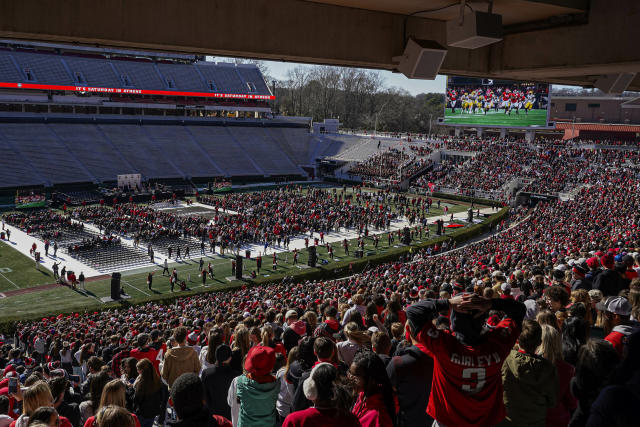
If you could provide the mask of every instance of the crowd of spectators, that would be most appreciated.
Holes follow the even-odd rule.
[[[376,182],[380,182],[386,180],[390,180],[395,182],[399,182],[410,177],[430,163],[427,159],[416,157],[424,155],[420,150],[426,152],[426,148],[416,147],[412,150],[416,155],[409,155],[397,149],[391,149],[377,153],[364,161],[357,164],[348,171],[348,175],[358,176],[367,181]]]
[[[20,427],[42,417],[59,419],[61,425],[108,426],[112,417],[124,420],[120,425],[152,425],[155,420],[175,425],[343,425],[384,426],[425,425],[470,426],[509,425],[562,426],[633,425],[639,374],[640,262],[640,182],[632,170],[622,168],[580,191],[574,200],[538,203],[535,207],[517,207],[497,234],[466,246],[438,245],[345,279],[298,283],[285,282],[181,298],[169,306],[152,302],[140,306],[47,317],[35,322],[18,322],[13,336],[2,337],[0,395],[9,396],[1,410]],[[255,195],[235,195],[224,208],[249,209],[265,203]],[[9,392],[11,377],[29,389]],[[319,200],[333,194],[319,192]]]
[[[411,185],[419,188],[450,189],[462,194],[473,194],[480,191],[500,199],[506,199],[508,190],[506,186],[518,178],[522,181],[518,187],[527,192],[549,194],[575,191],[583,185],[591,185],[601,182],[612,170],[640,164],[640,152],[634,150],[585,148],[578,144],[558,144],[558,140],[540,138],[530,145],[524,141],[505,141],[496,139],[464,138],[445,138],[440,143],[444,149],[475,152],[474,156],[453,166],[450,162],[445,162],[426,174],[417,178]]]
[[[102,236],[95,236],[91,238],[86,238],[69,246],[68,251],[73,257],[74,253],[86,251],[92,251],[96,250],[100,248],[108,247],[112,247],[121,245],[121,238],[116,236],[110,235],[106,235]]]
[[[476,184],[492,190],[515,173],[528,174],[554,191],[584,183],[573,199],[516,207],[493,235],[460,247],[446,241],[346,278],[296,283],[289,281],[179,298],[171,306],[155,302],[94,312],[52,315],[37,321],[16,322],[14,332],[0,338],[0,426],[177,426],[431,426],[621,426],[635,425],[640,375],[640,179],[634,166],[638,154],[617,150],[596,151],[541,143],[539,147],[500,143],[482,150],[473,161],[426,178],[463,185],[474,172]],[[131,204],[77,209],[71,215],[117,234],[164,233],[195,237],[264,240],[274,236],[338,228],[385,228],[393,216],[423,217],[429,206],[428,200],[393,193],[291,188],[198,199],[217,208],[214,220],[177,215]],[[49,230],[72,221],[56,213],[38,213],[34,218],[15,215],[9,220],[29,230]]]
[[[58,213],[51,210],[43,209],[43,210],[20,212],[13,212],[2,216],[5,222],[14,226],[29,234],[34,234],[46,239],[53,240],[57,239],[65,230],[82,231],[84,227],[83,223],[73,222],[68,215]]]

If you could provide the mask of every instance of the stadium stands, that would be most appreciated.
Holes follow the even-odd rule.
[[[302,174],[301,170],[288,158],[287,154],[278,148],[270,139],[266,138],[262,130],[257,127],[240,127],[230,126],[226,128],[244,151],[252,158],[265,173],[271,175]],[[259,141],[262,143],[255,143]]]
[[[188,126],[187,128],[194,139],[225,172],[227,176],[240,176],[263,175],[264,171],[260,170],[254,162],[238,144],[234,138],[230,135],[225,127],[211,126],[212,127],[196,126]]]
[[[59,55],[47,54],[40,54],[25,52],[13,52],[11,55],[15,60],[18,66],[26,79],[25,82],[32,82],[44,84],[65,85],[73,85],[75,83],[68,70],[68,68]]]
[[[168,126],[155,126],[145,127],[146,132],[156,145],[161,146],[164,154],[168,156],[176,167],[190,177],[202,177],[223,176],[224,172],[218,167],[193,139],[184,126],[166,125]]]
[[[11,141],[13,149],[25,159],[27,163],[33,166],[33,170],[48,182],[53,183],[91,182],[95,180],[79,162],[75,160],[73,155],[54,133],[44,124],[23,124],[3,123],[0,127],[0,131],[6,140]],[[0,161],[3,167],[12,167],[3,155]]]
[[[95,125],[83,124],[69,124],[53,123],[46,125],[55,134],[94,177],[101,181],[111,181],[119,174],[125,174],[136,173],[136,170],[131,167],[103,136],[98,130]]]
[[[17,68],[12,58],[8,55],[2,54],[5,52],[0,52],[0,75],[4,81],[9,82],[21,82],[25,79],[22,74]]]
[[[0,55],[0,82],[20,82],[59,85],[83,85],[97,87],[117,88],[121,87],[151,90],[174,90],[196,92],[218,92],[236,94],[270,95],[270,91],[257,67],[251,64],[213,63],[203,61],[192,63],[153,62],[145,60],[120,58],[115,59],[44,53],[1,50]]]
[[[229,93],[249,93],[249,87],[242,81],[233,64],[226,64],[222,63],[216,64],[204,62],[200,62],[195,65],[205,79],[205,82],[212,81],[218,90],[225,88],[225,91]]]
[[[76,83],[90,86],[101,87],[119,87],[122,83],[117,75],[113,66],[108,61],[98,61],[94,59],[88,59],[77,57],[68,56],[63,60],[67,63]]]

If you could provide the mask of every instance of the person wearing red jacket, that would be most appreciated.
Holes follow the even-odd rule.
[[[452,298],[436,300],[428,299],[418,302],[407,309],[408,332],[414,339],[418,348],[434,359],[434,371],[427,413],[441,425],[450,426],[493,426],[503,420],[506,414],[503,399],[502,366],[518,338],[526,311],[525,305],[512,299],[489,299],[473,294],[460,294]],[[440,330],[432,323],[437,314],[451,310],[451,330]],[[485,314],[490,310],[502,311],[507,315],[493,327],[486,327]]]
[[[129,356],[135,358],[136,360],[147,359],[152,363],[157,373],[160,374],[159,366],[160,360],[158,360],[158,351],[153,348],[149,346],[150,341],[150,337],[147,333],[142,333],[137,336],[137,342],[138,348],[132,349]]]
[[[382,359],[375,353],[368,351],[356,353],[348,372],[348,377],[352,383],[357,394],[357,399],[351,411],[358,419],[363,427],[395,427],[396,409],[392,387]]]
[[[612,297],[603,304],[601,303],[598,304],[599,308],[605,311],[605,330],[610,332],[603,338],[612,345],[621,357],[623,356],[623,351],[625,343],[630,335],[636,332],[640,331],[640,323],[631,321],[630,317],[632,309],[631,305],[627,299],[623,297]]]

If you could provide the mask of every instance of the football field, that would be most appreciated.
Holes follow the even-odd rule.
[[[53,313],[68,313],[74,311],[119,306],[119,303],[106,303],[101,300],[110,295],[110,279],[108,275],[99,277],[86,283],[86,290],[79,289],[75,290],[66,286],[56,285],[51,271],[43,268],[37,271],[33,260],[14,249],[14,242],[0,241],[0,323],[8,321],[35,317]],[[229,254],[213,258],[207,257],[205,263],[211,262],[215,272],[215,278],[208,278],[204,284],[199,275],[200,270],[198,263],[200,257],[195,255],[190,259],[170,262],[170,268],[176,267],[180,280],[185,280],[190,291],[175,291],[179,294],[186,295],[207,291],[217,291],[242,286],[244,282],[227,279],[232,276],[231,263],[235,257]],[[171,292],[168,277],[162,275],[162,267],[158,265],[123,272],[121,284],[124,289],[131,297],[125,304],[138,303],[145,301],[162,299],[176,294]],[[298,265],[294,265],[292,252],[279,252],[276,270],[272,268],[270,253],[264,257],[263,267],[257,275],[258,279],[278,278],[303,272],[308,260],[307,250],[299,250]],[[353,250],[346,256],[340,243],[336,242],[333,246],[335,251],[335,258],[331,260],[325,246],[321,245],[317,248],[318,261],[327,268],[343,263],[357,260]],[[367,256],[392,252],[398,248],[398,241],[389,244],[383,234],[377,249],[370,235],[365,241],[365,252]],[[443,200],[444,204],[449,207],[449,212],[462,213],[468,209],[468,204],[464,202]],[[246,274],[256,269],[255,259],[245,261]],[[443,210],[433,205],[430,211],[430,217],[444,214]],[[154,273],[153,288],[149,289],[146,281],[149,271]],[[355,247],[357,238],[350,238],[351,249]],[[429,224],[432,238],[435,234],[435,225]],[[185,209],[187,213],[196,207]],[[66,257],[67,253],[62,253],[60,257]],[[478,209],[485,207],[477,204]]]
[[[472,114],[466,113],[462,113],[462,109],[457,108],[454,114],[451,112],[451,108],[446,108],[445,113],[445,124],[466,124],[470,125],[528,127],[529,126],[546,126],[547,122],[547,109],[537,109],[529,111],[527,115],[522,109],[517,115],[514,110],[509,114],[505,114],[503,108],[497,111],[491,110],[485,116],[484,112]]]

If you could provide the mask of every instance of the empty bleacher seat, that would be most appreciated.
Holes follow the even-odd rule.
[[[198,62],[196,65],[206,80],[212,80],[217,88],[218,92],[239,94],[244,94],[248,93],[248,87],[245,85],[236,71],[235,64],[218,64]]]
[[[75,83],[65,68],[60,55],[23,52],[12,52],[11,54],[15,59],[22,71],[29,70],[35,82],[43,84],[62,85],[75,85]]]
[[[163,76],[167,79],[172,81],[175,85],[172,89],[181,91],[202,92],[206,92],[210,90],[205,84],[193,65],[181,64],[171,64],[159,63],[157,66]]]
[[[76,81],[77,84],[82,84],[87,86],[100,87],[118,87],[123,86],[119,78],[115,73],[113,68],[107,60],[95,58],[80,58],[69,56],[63,57],[74,77],[79,73],[85,78],[85,82]]]
[[[38,174],[52,183],[91,182],[93,180],[76,161],[71,153],[44,124],[32,123],[1,123],[0,128],[0,133],[7,139],[11,141],[13,146],[23,157],[27,158]]]
[[[138,171],[128,166],[98,130],[95,125],[87,124],[63,124],[56,123],[47,125],[65,144],[93,175],[102,181],[115,181],[118,174],[127,174],[136,173]]]
[[[22,74],[18,69],[12,60],[9,52],[0,52],[0,81],[5,82],[23,82],[24,78]]]
[[[202,153],[188,132],[183,126],[167,125],[168,126],[156,125],[151,126],[145,126],[147,133],[150,137],[161,149],[165,153],[169,156],[176,167],[191,177],[209,177],[223,175]]]
[[[227,128],[242,148],[266,173],[272,175],[285,174],[301,174],[300,169],[289,160],[288,156],[280,149],[272,138],[268,138],[261,127],[241,127],[229,126]]]
[[[165,82],[163,82],[155,68],[155,64],[150,62],[143,62],[120,60],[113,60],[112,63],[120,74],[120,78],[126,77],[129,81],[129,85],[126,85],[124,81],[120,85],[124,84],[127,86],[132,86],[139,89],[156,90],[167,90],[167,86]]]
[[[150,140],[141,126],[135,125],[108,125],[102,124],[98,126],[107,137],[120,152],[132,165],[138,171],[148,178],[176,178],[183,176],[171,163],[168,159],[168,153],[163,151],[163,147]]]
[[[189,131],[198,143],[229,176],[261,175],[260,171],[254,167],[249,159],[247,153],[235,141],[222,126],[189,126]]]
[[[240,74],[245,81],[253,83],[256,89],[255,94],[268,94],[270,93],[265,82],[263,77],[258,68],[253,66],[240,65],[236,68]]]

